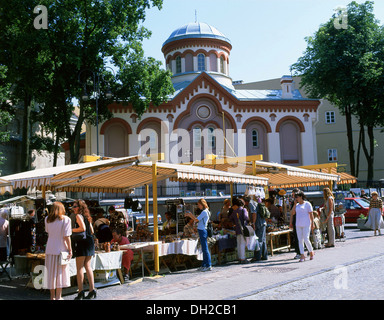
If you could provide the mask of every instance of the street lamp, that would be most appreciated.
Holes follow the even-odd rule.
[[[81,80],[81,74],[84,72],[88,72],[92,74],[93,83],[96,105],[96,127],[97,135],[96,133],[97,152],[97,156],[99,156],[99,131],[98,127],[99,127],[98,105],[98,101],[100,94],[100,74],[89,69],[84,69],[79,72],[78,77],[78,81],[83,84],[83,93],[81,97],[83,101],[87,101],[90,97],[87,92],[86,87],[86,81],[85,79],[83,83]],[[109,86],[108,84],[108,88],[106,93],[105,94],[108,99],[111,99],[113,95]],[[114,75],[114,70],[109,67],[105,67],[111,69]],[[103,75],[101,75],[103,81],[105,81]]]

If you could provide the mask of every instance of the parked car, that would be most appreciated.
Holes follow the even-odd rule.
[[[369,200],[367,200],[363,198],[347,197],[342,202],[346,210],[345,217],[345,222],[348,223],[356,223],[359,216],[362,214],[367,217],[369,210]]]

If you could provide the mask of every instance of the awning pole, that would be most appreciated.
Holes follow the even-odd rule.
[[[42,187],[42,198],[44,199],[43,204],[43,205],[45,209],[45,204],[46,192],[46,188],[44,184]]]
[[[145,207],[146,221],[147,225],[149,222],[149,186],[147,183],[145,186]]]
[[[154,241],[157,242],[158,240],[158,221],[157,216],[158,216],[157,195],[157,165],[156,161],[153,161],[152,166],[152,174],[153,196],[153,213],[154,235]],[[154,247],[154,261],[155,273],[158,274],[159,272],[159,247],[157,243]]]
[[[332,193],[333,189],[333,181],[330,180],[328,183],[329,188],[331,191]],[[332,172],[332,168],[328,168],[328,173],[331,174]]]

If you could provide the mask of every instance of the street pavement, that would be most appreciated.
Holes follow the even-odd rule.
[[[148,303],[152,300],[171,301],[178,301],[187,300],[194,301],[213,300],[220,301],[265,300],[358,300],[366,299],[381,301],[384,297],[384,282],[381,272],[384,261],[384,236],[373,236],[373,231],[360,231],[352,225],[346,229],[347,239],[343,242],[337,241],[335,247],[315,251],[315,258],[311,262],[308,258],[304,263],[294,259],[294,252],[285,251],[281,253],[276,253],[266,261],[243,265],[232,263],[214,267],[212,271],[206,272],[200,272],[194,269],[180,271],[165,275],[108,287],[100,288],[97,293],[97,300],[125,300],[144,301]],[[50,298],[48,292],[25,288],[26,279],[15,279],[11,281],[1,279],[0,284],[0,300],[46,300]],[[64,300],[73,300],[76,294],[64,295]]]

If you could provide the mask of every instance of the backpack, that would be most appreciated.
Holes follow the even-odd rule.
[[[265,219],[269,219],[270,217],[270,212],[267,207],[263,204],[259,203],[257,208],[257,212],[259,213],[261,217]]]
[[[208,237],[212,237],[214,232],[212,224],[210,220],[208,220],[207,227],[207,235]],[[210,219],[211,213],[210,215],[210,211],[208,211],[208,219]]]

